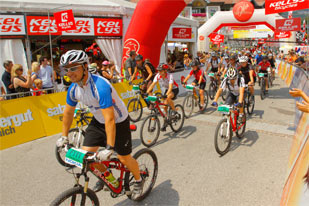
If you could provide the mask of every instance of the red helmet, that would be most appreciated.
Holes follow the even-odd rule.
[[[168,64],[161,63],[160,65],[159,63],[159,66],[157,68],[158,71],[164,70],[168,70],[169,68]]]

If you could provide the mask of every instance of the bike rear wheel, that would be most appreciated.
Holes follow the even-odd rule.
[[[84,188],[82,187],[73,187],[75,188],[71,188],[65,191],[56,198],[50,205],[53,206],[64,205],[68,205],[72,206],[76,205],[80,206],[81,205],[87,205],[99,206],[99,202],[98,198],[95,193],[95,192],[88,188],[87,191],[85,198],[85,200],[82,200],[82,196],[84,193]]]
[[[143,145],[147,147],[150,147],[156,143],[158,139],[160,132],[160,122],[157,116],[155,115],[150,115],[143,121],[140,132],[140,137]]]
[[[184,114],[184,110],[182,106],[178,104],[176,105],[175,106],[176,114],[174,118],[170,119],[170,126],[172,130],[176,133],[180,131],[182,129],[184,122],[185,115]],[[169,108],[169,119],[171,116],[171,108]]]
[[[247,103],[246,108],[249,115],[253,115],[252,114],[254,110],[255,105],[255,101],[252,97],[252,96],[249,91],[249,94],[247,98]]]
[[[265,98],[265,81],[263,77],[261,80],[260,94],[261,100],[264,100]]]
[[[216,152],[222,156],[226,154],[228,151],[229,150],[232,138],[232,130],[231,125],[228,125],[228,119],[224,118],[225,119],[220,120],[216,128],[214,141]]]
[[[144,186],[142,194],[139,197],[133,198],[131,194],[126,196],[131,199],[135,201],[140,201],[144,199],[151,191],[156,181],[158,172],[158,162],[157,158],[155,154],[152,150],[145,148],[138,151],[138,152],[133,155],[133,157],[138,163],[140,171],[141,177],[142,178],[144,182]],[[134,182],[134,178],[132,174],[133,173],[127,172],[125,175],[125,187],[126,191],[132,191]]]
[[[215,96],[216,92],[216,86],[214,82],[212,80],[209,86],[209,96],[211,100],[213,100]]]
[[[192,95],[187,95],[189,96],[186,96],[183,102],[184,114],[186,118],[189,118],[191,115],[193,111],[194,107],[194,100]]]
[[[208,105],[209,99],[208,93],[205,89],[204,92],[204,107],[203,111],[200,112],[204,112],[206,109]],[[200,101],[200,96],[199,98],[199,103]],[[199,105],[200,107],[202,106],[200,105]]]
[[[237,124],[236,136],[240,139],[241,139],[245,136],[244,135],[246,128],[246,113],[244,113],[243,116],[243,124],[240,129],[239,127],[241,126]],[[239,119],[239,116],[238,117]]]
[[[133,122],[137,122],[141,119],[143,111],[143,109],[141,101],[137,98],[135,98],[131,99],[128,103],[127,107],[129,114],[130,120]]]
[[[78,132],[80,132],[79,128],[73,128],[69,130],[68,136],[69,144],[76,148],[80,148],[82,145],[83,140],[85,136],[85,131],[83,130],[81,130],[81,134]],[[65,163],[65,156],[66,154],[65,147],[60,147],[56,146],[55,149],[55,153],[57,161],[63,166],[68,167],[75,167],[69,164]],[[79,140],[79,135],[81,135]]]
[[[227,97],[228,92],[226,91],[228,90],[223,89],[221,96],[222,100],[225,101]]]

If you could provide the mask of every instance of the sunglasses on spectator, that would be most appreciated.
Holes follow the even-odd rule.
[[[64,68],[64,70],[67,74],[70,70],[70,72],[74,72],[78,70],[77,69],[82,65],[78,65],[73,67],[68,68]]]

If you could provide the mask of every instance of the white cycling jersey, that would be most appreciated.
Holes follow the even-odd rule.
[[[227,91],[231,92],[233,95],[238,96],[239,96],[240,92],[239,94],[239,89],[242,88],[246,87],[244,78],[243,77],[239,77],[239,79],[236,79],[234,83],[234,84],[233,86],[231,82],[226,76],[222,82],[220,86],[223,90],[227,89]]]
[[[99,122],[103,124],[106,122],[103,115],[101,109],[105,109],[111,107],[114,109],[115,121],[117,123],[123,122],[128,116],[128,112],[126,107],[124,103],[118,95],[116,91],[113,87],[108,80],[100,76],[88,73],[89,77],[85,86],[81,87],[76,83],[72,83],[68,89],[67,98],[67,104],[75,107],[79,101],[88,106],[89,110]]]
[[[173,89],[178,88],[178,84],[176,82],[173,78],[172,74],[168,73],[167,72],[167,76],[168,77],[164,78],[158,73],[154,78],[153,82],[155,82],[155,83],[159,81],[159,83],[161,87],[161,89],[164,88],[166,90],[170,89],[169,88],[169,84],[173,84]]]

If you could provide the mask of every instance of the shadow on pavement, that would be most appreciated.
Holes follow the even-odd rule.
[[[141,140],[139,139],[132,139],[132,150],[133,150],[139,146],[141,145]]]
[[[253,115],[247,115],[247,119],[251,119],[258,118],[263,119],[264,111],[265,110],[255,110],[255,108],[252,114]]]
[[[159,185],[154,188],[151,192],[143,201],[139,202],[135,202],[129,199],[127,199],[123,201],[116,204],[114,205],[117,206],[131,206],[148,205],[146,206],[153,205],[179,205],[179,196],[178,192],[174,189],[173,190],[171,180],[166,180]]]
[[[240,141],[234,134],[232,141],[230,149],[230,151],[234,151],[235,150],[239,147],[242,146],[251,147],[255,144],[259,137],[258,133],[255,131],[248,131],[246,132],[245,132],[244,136]]]

